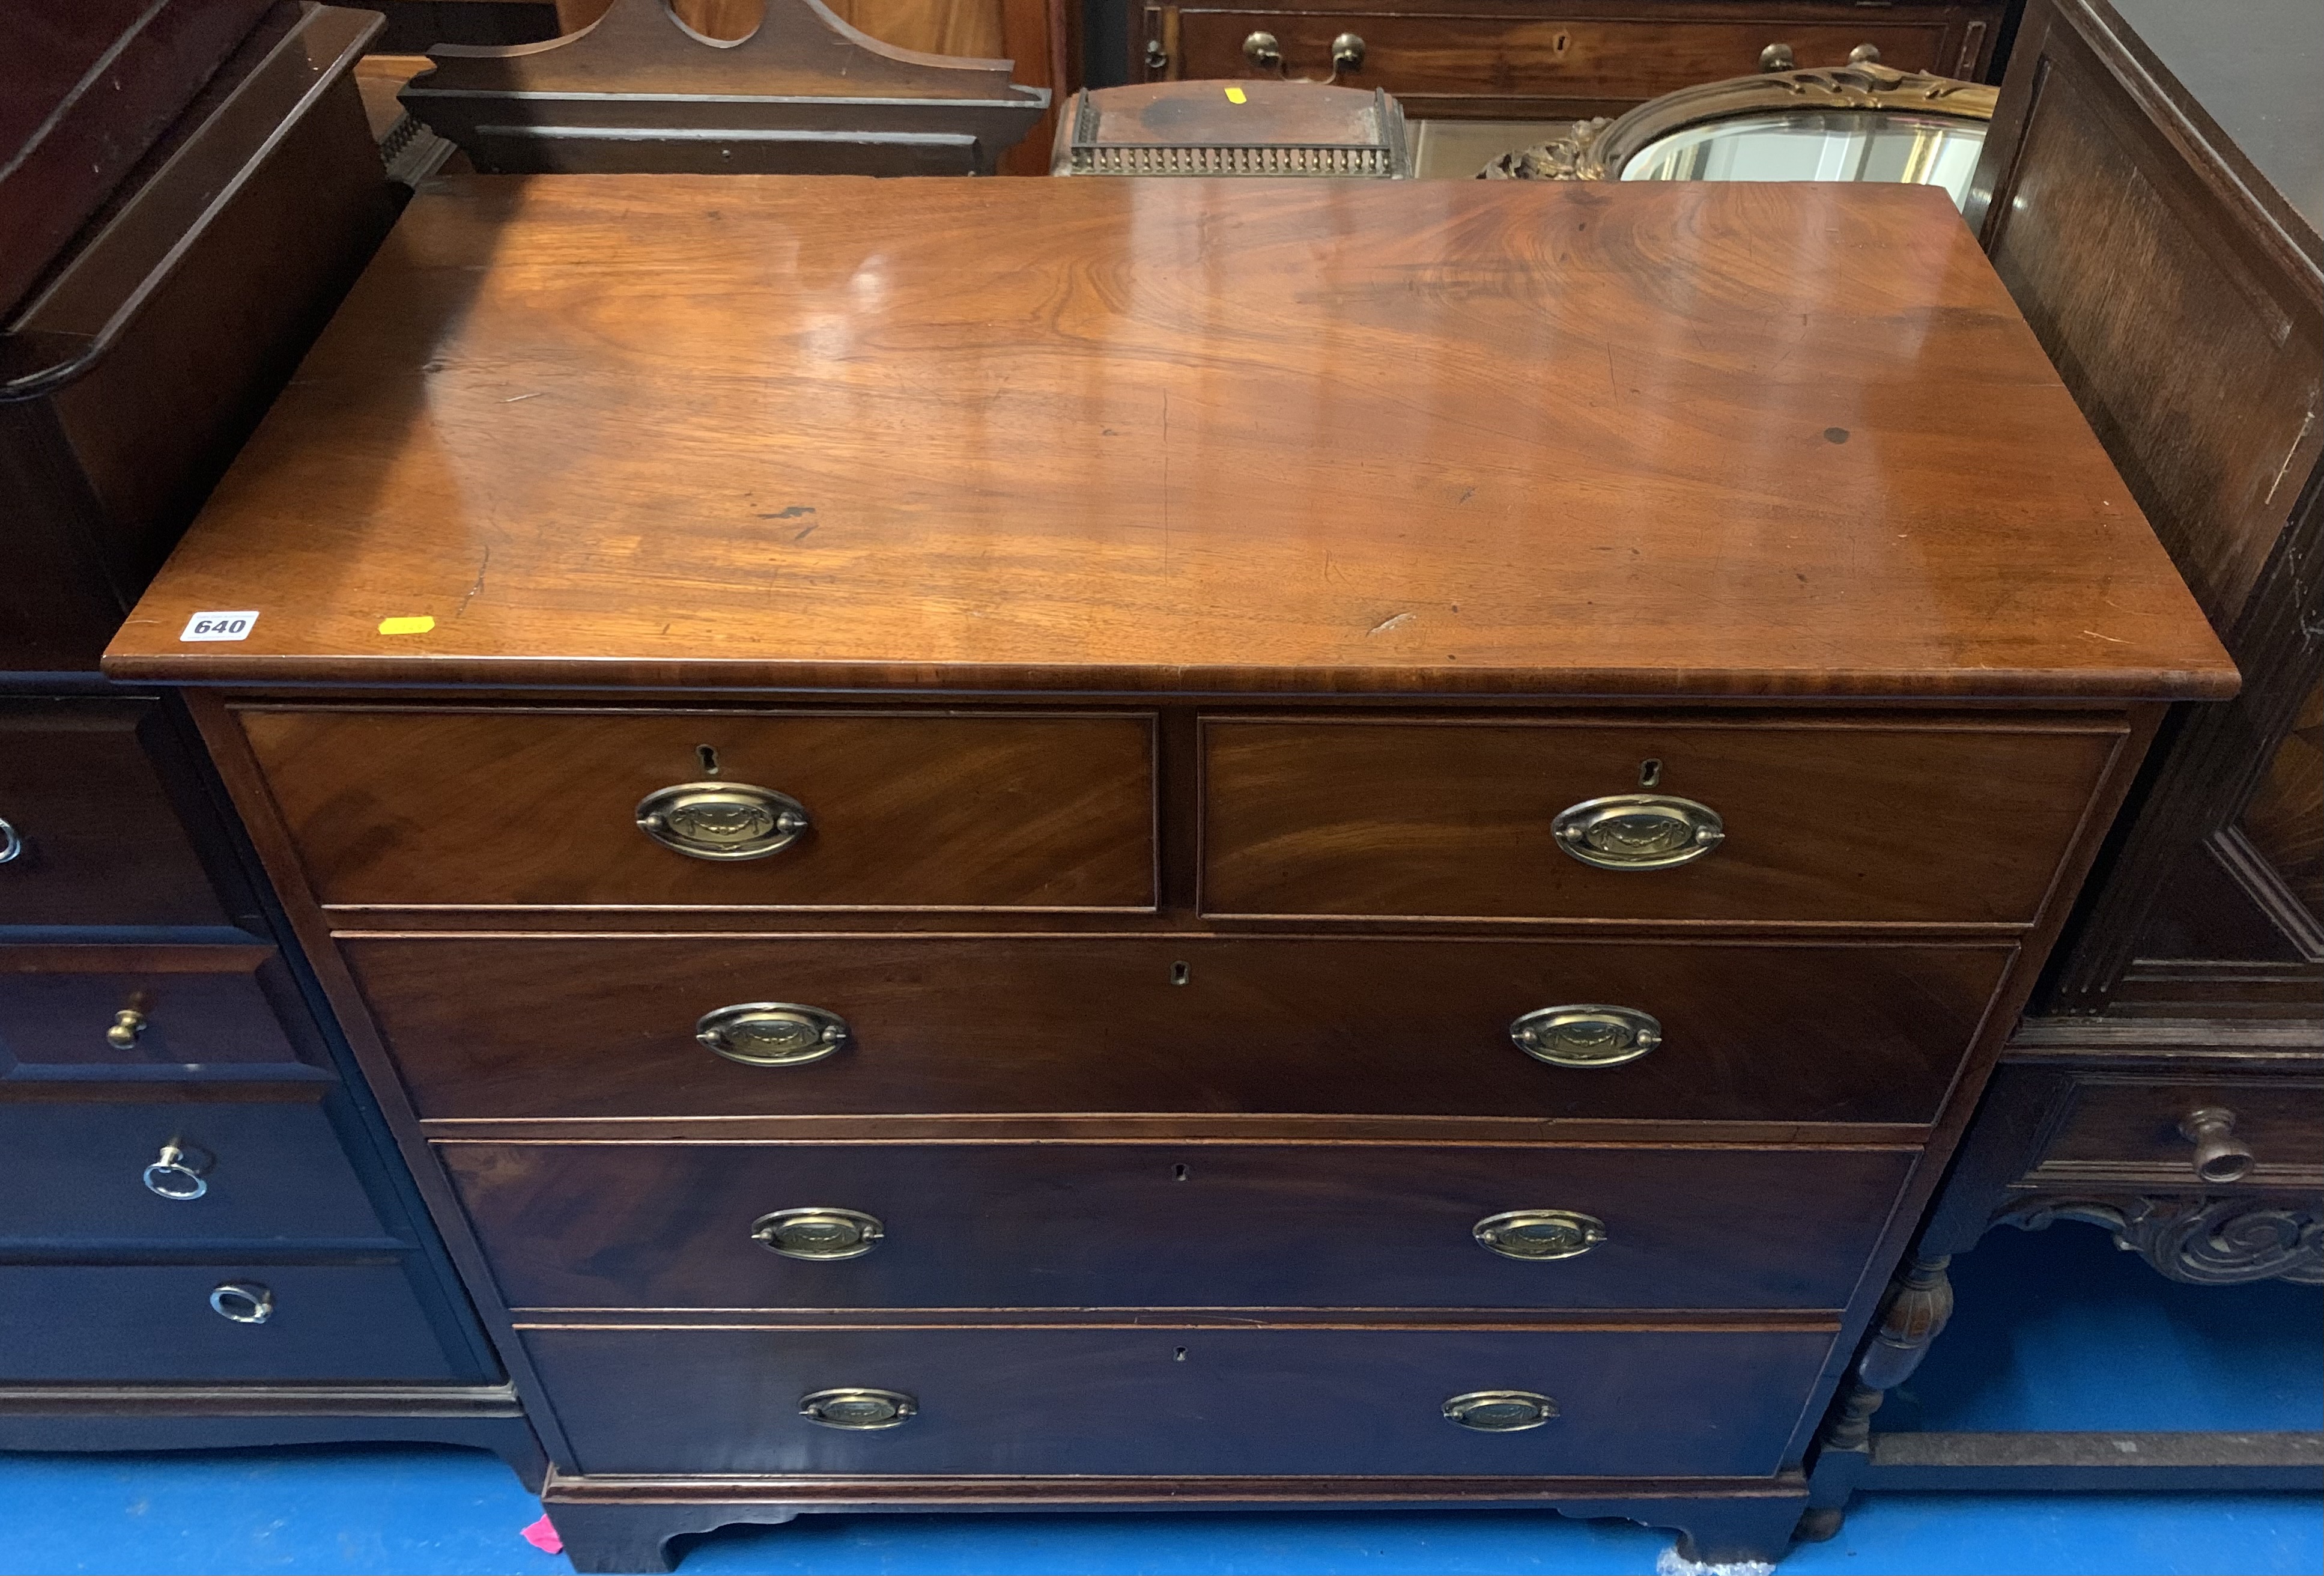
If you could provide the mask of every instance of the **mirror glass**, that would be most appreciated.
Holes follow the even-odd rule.
[[[1621,180],[1799,181],[1853,181],[1924,183],[1942,186],[1959,205],[1964,199],[1987,128],[1984,122],[1890,111],[1814,111],[1738,116],[1680,129],[1648,144],[1627,161],[1620,172]]]

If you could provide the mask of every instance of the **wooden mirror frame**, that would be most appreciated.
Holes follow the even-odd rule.
[[[1868,60],[1831,68],[1812,68],[1725,79],[1678,90],[1638,106],[1617,118],[1574,122],[1569,134],[1504,155],[1480,172],[1480,178],[1580,181],[1616,179],[1631,158],[1664,137],[1689,127],[1756,115],[1794,110],[1914,113],[1983,123],[1991,120],[1997,88],[1923,72],[1904,72]]]

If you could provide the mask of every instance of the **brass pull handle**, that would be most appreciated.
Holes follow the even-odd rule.
[[[1847,58],[1849,64],[1878,63],[1881,59],[1881,51],[1875,45],[1866,42],[1851,49]]]
[[[155,1161],[147,1165],[141,1175],[144,1188],[158,1197],[177,1201],[189,1201],[204,1197],[209,1186],[203,1173],[213,1162],[212,1157],[189,1150],[173,1142],[162,1145]]]
[[[861,1431],[898,1427],[918,1414],[918,1402],[907,1394],[877,1388],[847,1387],[821,1390],[801,1396],[798,1411],[810,1421],[828,1427]]]
[[[1475,1239],[1485,1247],[1508,1258],[1532,1261],[1548,1261],[1579,1256],[1608,1239],[1604,1222],[1586,1214],[1557,1210],[1527,1210],[1503,1212],[1479,1220],[1472,1228]]]
[[[257,1283],[225,1283],[214,1288],[208,1298],[209,1307],[220,1316],[231,1321],[245,1324],[263,1324],[271,1319],[275,1307],[273,1295],[270,1288]]]
[[[845,1260],[869,1254],[884,1238],[884,1224],[876,1217],[857,1210],[826,1207],[802,1207],[776,1211],[762,1216],[752,1223],[752,1236],[761,1247],[786,1257],[810,1260]]]
[[[1244,39],[1241,51],[1253,68],[1264,71],[1273,71],[1289,80],[1279,41],[1271,32],[1254,31]],[[1333,83],[1343,74],[1360,71],[1369,49],[1363,38],[1352,32],[1342,32],[1331,41],[1331,74],[1321,81]]]
[[[150,1021],[143,1013],[134,1008],[124,1008],[115,1013],[113,1024],[106,1030],[104,1037],[109,1045],[119,1050],[132,1050],[137,1046],[141,1036]]]
[[[2251,1148],[2231,1138],[2236,1121],[2236,1113],[2225,1108],[2205,1107],[2188,1113],[2180,1124],[2180,1134],[2196,1146],[2192,1165],[2198,1178],[2206,1182],[2232,1182],[2244,1179],[2255,1160]]]
[[[852,1032],[844,1019],[822,1008],[788,1003],[763,1002],[733,1005],[715,1009],[696,1020],[696,1037],[702,1044],[727,1060],[750,1066],[791,1066],[815,1062],[835,1053],[851,1043]]]
[[[1687,864],[1712,851],[1724,839],[1723,820],[1717,812],[1696,802],[1672,796],[1630,793],[1592,799],[1567,807],[1553,819],[1551,833],[1560,847],[1577,860],[1598,868],[1628,871],[1667,868]]]
[[[21,837],[11,822],[0,817],[0,865],[14,861],[23,852],[24,845]]]
[[[1148,72],[1157,73],[1163,71],[1169,65],[1169,55],[1159,39],[1148,39],[1144,45],[1143,63]]]
[[[1448,1398],[1442,1406],[1443,1416],[1458,1425],[1479,1432],[1521,1432],[1544,1425],[1560,1414],[1553,1398],[1537,1393],[1515,1390],[1489,1390],[1464,1394]]]
[[[1774,73],[1795,70],[1795,60],[1792,46],[1783,42],[1767,44],[1760,52],[1758,58],[1759,70],[1763,73]]]
[[[649,794],[636,806],[636,823],[652,839],[686,856],[719,862],[763,858],[791,845],[810,830],[813,822],[803,803],[781,793],[746,783],[697,781],[667,787]]]
[[[1663,1042],[1662,1024],[1651,1015],[1628,1006],[1576,1004],[1536,1009],[1514,1020],[1509,1028],[1510,1038],[1518,1048],[1537,1060],[1560,1066],[1585,1068],[1614,1067],[1646,1055]]]

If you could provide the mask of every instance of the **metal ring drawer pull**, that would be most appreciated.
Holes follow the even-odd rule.
[[[770,1251],[786,1257],[811,1260],[844,1260],[867,1255],[884,1238],[884,1225],[878,1218],[857,1210],[825,1207],[799,1207],[765,1214],[752,1223],[752,1238]]]
[[[846,1387],[820,1390],[801,1397],[798,1411],[810,1421],[829,1427],[859,1431],[877,1430],[899,1426],[918,1414],[918,1403],[911,1395],[878,1388]]]
[[[1475,1239],[1488,1249],[1508,1258],[1541,1262],[1580,1256],[1608,1239],[1604,1222],[1589,1215],[1557,1210],[1526,1210],[1503,1212],[1479,1220],[1472,1229]]]
[[[2196,1146],[2192,1167],[2198,1178],[2205,1182],[2231,1182],[2242,1180],[2249,1172],[2255,1159],[2252,1149],[2232,1138],[2237,1117],[2235,1112],[2224,1108],[2206,1107],[2189,1112],[2180,1123],[2180,1135]]]
[[[1515,1390],[1493,1390],[1469,1393],[1451,1397],[1443,1404],[1443,1415],[1449,1421],[1471,1431],[1500,1432],[1519,1432],[1538,1427],[1559,1416],[1557,1405],[1551,1397],[1536,1393]]]
[[[812,820],[803,804],[787,794],[751,784],[724,782],[696,782],[666,787],[649,794],[638,803],[635,814],[638,826],[653,840],[689,857],[719,862],[762,858],[791,845],[812,828]]]
[[[274,1299],[270,1288],[256,1283],[225,1283],[213,1289],[208,1299],[210,1308],[220,1316],[231,1321],[245,1324],[263,1324],[270,1320],[274,1310]]]
[[[175,1143],[163,1145],[155,1161],[143,1170],[143,1187],[158,1197],[177,1201],[189,1201],[205,1197],[209,1186],[203,1173],[213,1160],[198,1152],[189,1152]]]
[[[1708,854],[1724,839],[1723,821],[1717,812],[1696,802],[1672,796],[1632,793],[1602,797],[1579,802],[1559,812],[1552,821],[1552,833],[1560,847],[1577,860],[1598,868],[1629,871],[1667,868],[1687,864]]]
[[[853,1039],[848,1024],[839,1015],[814,1006],[788,1003],[763,1002],[725,1006],[705,1015],[696,1022],[696,1037],[701,1043],[727,1060],[751,1066],[795,1066],[818,1061],[844,1049]]]
[[[0,865],[14,861],[23,852],[24,843],[14,825],[4,818],[0,818]]]
[[[1615,1066],[1644,1057],[1663,1043],[1662,1024],[1651,1015],[1630,1007],[1605,1005],[1576,1004],[1536,1009],[1516,1019],[1509,1027],[1510,1039],[1526,1053],[1540,1061],[1560,1066],[1589,1068]]]

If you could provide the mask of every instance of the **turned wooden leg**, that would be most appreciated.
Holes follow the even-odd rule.
[[[796,1519],[797,1510],[750,1505],[564,1503],[551,1500],[544,1506],[576,1571],[631,1576],[673,1571],[678,1564],[668,1545],[672,1538],[738,1523],[778,1525]]]
[[[1870,1422],[1890,1391],[1911,1376],[1950,1317],[1954,1294],[1946,1273],[1950,1255],[1914,1256],[1890,1284],[1878,1321],[1820,1439],[1818,1454],[1811,1470],[1809,1503],[1795,1533],[1801,1541],[1821,1542],[1834,1536],[1842,1525],[1847,1502],[1868,1469]]]

